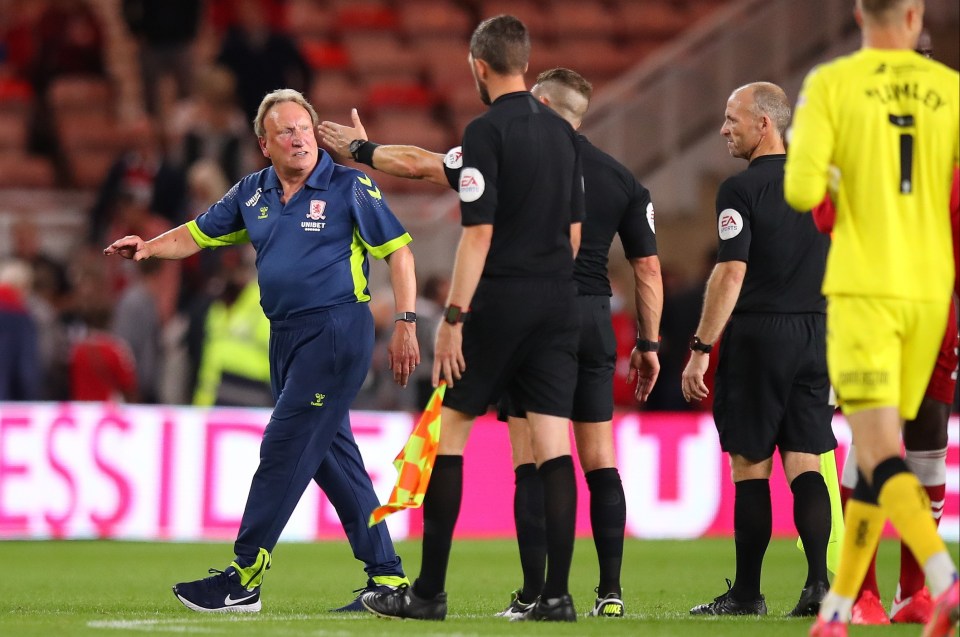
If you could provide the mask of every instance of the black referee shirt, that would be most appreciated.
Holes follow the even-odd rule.
[[[748,263],[744,281],[734,312],[795,313],[825,312],[826,303],[821,290],[830,238],[816,230],[811,214],[798,214],[784,200],[783,190],[785,154],[762,156],[753,160],[746,170],[724,181],[719,188],[716,200],[719,239],[718,262],[740,260]]]
[[[578,135],[582,162],[586,203],[586,216],[583,223],[581,246],[575,263],[574,276],[580,295],[612,295],[608,274],[608,255],[614,234],[619,233],[627,259],[657,255],[654,220],[654,210],[649,191],[641,185],[629,170],[612,157],[594,146],[583,135]]]
[[[483,277],[498,277],[568,279],[572,277],[573,260],[570,242],[570,223],[583,221],[584,201],[579,145],[572,127],[551,109],[542,105],[528,91],[505,94],[497,99],[485,114],[475,119],[465,129],[462,146],[462,168],[459,174],[462,226],[493,224],[493,234],[483,273]]]

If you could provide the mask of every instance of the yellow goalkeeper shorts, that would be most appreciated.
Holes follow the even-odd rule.
[[[829,375],[845,414],[872,408],[897,407],[903,419],[910,420],[915,417],[926,390],[946,327],[949,301],[939,303],[887,298],[834,295],[828,298],[827,329],[827,359]]]

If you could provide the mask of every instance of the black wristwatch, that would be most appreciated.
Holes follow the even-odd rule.
[[[360,139],[356,139],[351,141],[348,147],[349,152],[354,160],[373,167],[373,154],[375,150],[379,145],[368,140]]]
[[[357,138],[349,143],[348,149],[350,154],[354,160],[357,160],[357,154],[361,146],[366,143],[367,140]]]
[[[417,323],[417,316],[415,312],[398,312],[394,318],[395,322],[400,321],[411,323]]]
[[[713,345],[705,343],[696,335],[690,339],[689,346],[690,350],[708,354],[712,351]]]
[[[660,342],[652,340],[642,339],[638,337],[636,340],[635,348],[640,352],[658,352],[660,348]]]
[[[458,306],[450,305],[444,309],[443,316],[443,320],[447,323],[453,325],[464,322],[468,313]]]

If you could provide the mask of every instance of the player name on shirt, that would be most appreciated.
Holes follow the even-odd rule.
[[[867,97],[876,99],[885,104],[892,102],[899,102],[905,98],[919,102],[933,111],[936,111],[946,103],[943,97],[932,88],[921,88],[918,82],[907,82],[905,83],[891,83],[867,89],[866,93]]]

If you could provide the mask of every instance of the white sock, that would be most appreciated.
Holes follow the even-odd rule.
[[[906,450],[904,460],[909,470],[915,474],[923,486],[937,486],[946,484],[946,465],[947,447],[941,449],[925,451]]]
[[[951,586],[958,577],[957,571],[948,552],[942,551],[931,556],[923,567],[932,596],[936,597],[940,595]]]
[[[849,623],[852,613],[853,599],[841,596],[830,590],[823,600],[820,607],[819,616],[828,621],[832,620],[835,618],[845,623]]]
[[[849,489],[853,490],[856,486],[858,478],[858,473],[856,459],[855,446],[851,444],[848,450],[841,474],[841,485]]]

